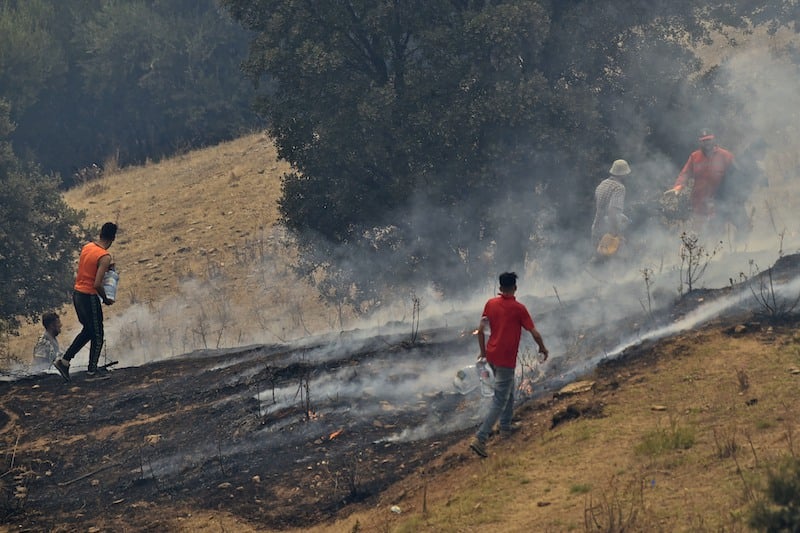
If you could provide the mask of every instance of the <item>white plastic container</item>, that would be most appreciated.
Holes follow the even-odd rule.
[[[494,389],[495,377],[491,365],[484,359],[479,359],[475,366],[480,383],[481,394],[486,397],[490,397],[494,395]]]
[[[456,391],[464,395],[468,394],[478,388],[480,382],[475,365],[470,365],[459,370],[454,377],[453,382]]]
[[[107,299],[112,301],[116,301],[116,296],[119,279],[119,274],[114,270],[109,269],[104,275],[103,282],[103,286]]]

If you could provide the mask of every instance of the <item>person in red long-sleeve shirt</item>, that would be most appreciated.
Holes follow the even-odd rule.
[[[690,196],[692,211],[695,221],[704,224],[713,219],[716,212],[715,203],[718,193],[734,165],[734,157],[731,152],[717,145],[714,134],[708,128],[700,131],[699,140],[699,149],[692,152],[677,178],[672,189],[667,190],[665,194],[678,194],[686,185],[689,179],[694,180]]]

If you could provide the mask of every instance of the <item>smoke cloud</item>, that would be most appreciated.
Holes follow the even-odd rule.
[[[528,306],[550,349],[552,360],[542,367],[548,380],[558,381],[591,369],[604,358],[614,357],[632,345],[696,327],[734,305],[753,298],[743,291],[703,306],[673,324],[655,324],[647,319],[688,291],[682,232],[694,233],[691,224],[665,221],[662,198],[695,146],[696,130],[707,125],[716,129],[718,141],[739,159],[751,158],[750,148],[761,139],[767,144],[762,159],[753,165],[766,178],[741,200],[752,221],[752,231],[745,235],[730,228],[716,235],[697,234],[702,275],[693,281],[694,288],[729,286],[750,278],[782,256],[800,251],[796,213],[800,159],[793,147],[799,144],[800,75],[790,56],[755,39],[753,45],[739,45],[718,65],[718,74],[733,91],[718,108],[695,109],[695,123],[679,123],[665,110],[661,117],[639,116],[634,109],[619,109],[619,135],[611,152],[629,161],[633,172],[625,204],[634,222],[628,239],[630,254],[625,260],[597,267],[590,264],[589,226],[592,213],[575,213],[587,223],[583,235],[553,227],[554,211],[564,195],[578,195],[591,207],[594,190],[547,190],[535,187],[533,175],[558,169],[531,168],[511,199],[465,199],[464,212],[489,202],[501,221],[510,223],[494,242],[486,242],[484,255],[461,262],[449,260],[434,265],[438,276],[458,279],[464,289],[458,297],[446,296],[433,284],[410,284],[409,292],[388,297],[369,318],[344,323],[334,311],[322,311],[311,321],[298,304],[310,297],[298,287],[267,288],[276,265],[266,262],[253,270],[252,303],[232,298],[213,282],[187,281],[178,295],[154,304],[135,304],[106,321],[107,360],[118,360],[121,368],[201,350],[273,343],[305,348],[303,357],[308,361],[336,360],[358,352],[379,336],[423,337],[426,331],[440,327],[467,334],[477,325],[484,302],[497,292],[497,273],[514,269],[520,274],[518,298]],[[475,361],[477,343],[471,350],[439,354],[427,361],[384,357],[310,378],[310,390],[319,397],[341,399],[342,409],[359,409],[359,417],[375,417],[386,404],[364,400],[373,396],[397,406],[410,405],[429,394],[452,393],[455,371]],[[415,253],[428,254],[450,233],[461,229],[448,226],[448,215],[423,197],[401,219],[419,232]],[[440,431],[473,426],[480,417],[481,399],[477,392],[465,399],[468,407],[447,417],[432,416],[413,428],[399,428],[394,440],[415,439]],[[265,415],[298,405],[298,386],[259,391],[257,398]],[[630,65],[630,75],[651,76],[666,65],[658,50],[638,50],[644,55]],[[655,128],[674,145],[685,145],[685,153],[646,148],[641,139]],[[485,262],[493,273],[489,278],[469,270],[469,261]],[[800,292],[796,279],[779,289],[786,299]],[[526,335],[520,351],[535,354],[535,346]],[[358,258],[349,256],[346,268],[359,269]],[[607,176],[608,168],[596,169],[597,183]],[[78,367],[86,364],[86,349],[75,359]],[[509,206],[528,206],[526,211],[509,213]],[[519,252],[509,259],[508,250]],[[679,89],[672,99],[682,98]]]

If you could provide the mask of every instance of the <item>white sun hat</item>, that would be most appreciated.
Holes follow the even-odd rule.
[[[624,176],[630,174],[631,170],[629,164],[624,159],[619,159],[614,161],[610,170],[610,174],[616,176]]]

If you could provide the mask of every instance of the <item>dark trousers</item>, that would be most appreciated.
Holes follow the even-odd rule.
[[[90,341],[89,370],[96,369],[104,340],[103,317],[101,302],[97,294],[85,294],[74,290],[73,295],[73,301],[79,322],[82,324],[83,328],[66,351],[62,357],[68,361],[70,360]]]

